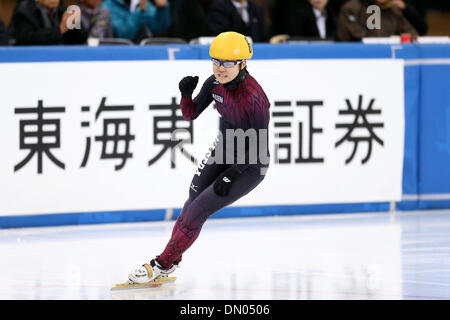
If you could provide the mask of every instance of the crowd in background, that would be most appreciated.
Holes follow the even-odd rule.
[[[427,33],[427,25],[423,9],[419,1],[409,0],[291,0],[280,1],[270,0],[75,0],[71,3],[60,0],[19,0],[8,27],[0,21],[0,45],[14,44],[23,45],[86,44],[89,37],[101,39],[114,38],[128,39],[134,43],[140,43],[143,39],[163,37],[180,38],[187,42],[203,36],[214,36],[225,31],[234,31],[250,36],[253,42],[265,42],[278,43],[291,39],[317,41],[359,41],[365,37],[384,37],[408,33],[414,38]],[[368,28],[367,21],[371,14],[366,11],[370,5],[377,5],[380,9],[380,28]],[[74,18],[78,11],[67,11],[68,4],[76,4],[81,10],[81,20],[78,27]]]

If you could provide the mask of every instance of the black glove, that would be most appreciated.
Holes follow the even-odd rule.
[[[193,92],[197,85],[199,78],[198,76],[193,77],[191,76],[185,76],[179,83],[179,88],[183,97],[191,96]]]
[[[221,174],[216,180],[214,184],[214,192],[219,196],[226,196],[228,195],[232,185],[236,179],[240,176],[241,173],[234,168],[230,167],[222,173]]]

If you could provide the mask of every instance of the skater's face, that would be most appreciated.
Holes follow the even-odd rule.
[[[228,63],[224,61],[218,60],[213,59],[213,72],[215,76],[215,77],[221,84],[225,84],[235,79],[239,73],[241,69],[245,68],[246,64],[245,60],[238,62],[234,62]]]

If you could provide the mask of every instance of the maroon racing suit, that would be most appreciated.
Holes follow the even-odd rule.
[[[219,125],[220,131],[215,143],[197,169],[190,186],[189,195],[175,224],[170,240],[161,255],[157,256],[157,262],[165,268],[170,268],[173,264],[181,261],[182,255],[192,244],[198,236],[204,223],[209,216],[221,209],[231,204],[251,191],[263,180],[269,164],[268,137],[268,126],[270,118],[269,108],[270,104],[266,95],[261,87],[257,82],[244,68],[233,81],[224,85],[220,84],[213,75],[205,81],[199,93],[193,100],[191,96],[181,97],[181,108],[184,119],[190,121],[196,119],[207,106],[214,100],[218,111],[221,116]],[[226,139],[229,129],[235,130],[239,129],[244,130],[253,129],[257,131],[256,141],[249,139],[245,141],[244,161],[238,161],[238,148],[230,149]],[[213,186],[218,177],[231,166],[238,172],[238,176],[233,183],[227,196],[220,196],[215,193]],[[218,151],[222,152],[224,161],[222,163],[207,161],[216,157]],[[256,163],[249,158],[252,148],[256,148],[258,156]],[[229,158],[234,160],[230,163],[225,158],[230,152],[234,152]],[[261,139],[265,139],[264,150],[261,150]],[[259,159],[262,154],[264,159]]]

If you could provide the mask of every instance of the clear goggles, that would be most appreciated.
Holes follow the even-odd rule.
[[[238,64],[242,63],[242,60],[236,61],[227,61],[219,60],[212,58],[212,61],[214,65],[219,66],[217,67],[224,66],[226,68],[231,68]]]

